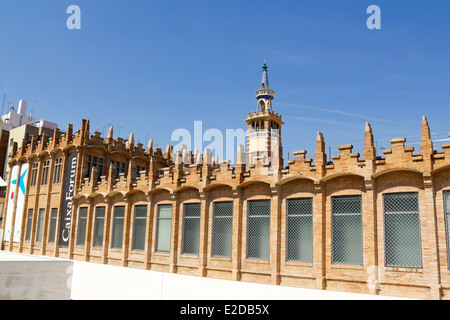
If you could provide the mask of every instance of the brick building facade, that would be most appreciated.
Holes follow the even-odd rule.
[[[327,161],[324,137],[318,132],[314,159],[307,158],[305,150],[293,152],[296,158],[283,165],[281,141],[281,116],[272,111],[272,102],[275,93],[268,88],[267,71],[265,67],[261,89],[257,91],[258,107],[256,112],[248,115],[247,158],[240,146],[236,165],[214,161],[207,150],[203,156],[184,152],[174,157],[170,145],[164,151],[154,147],[151,140],[146,148],[134,142],[133,134],[126,140],[113,137],[112,127],[105,138],[98,132],[90,134],[89,121],[83,119],[80,130],[74,132],[70,124],[64,134],[57,129],[51,139],[14,146],[10,167],[18,166],[17,178],[29,170],[24,188],[23,218],[18,210],[18,197],[8,197],[12,210],[8,219],[3,219],[2,230],[19,223],[16,230],[3,239],[3,250],[52,256],[143,269],[225,279],[318,289],[430,299],[450,299],[450,280],[447,217],[450,213],[450,144],[444,144],[440,150],[435,151],[426,117],[422,119],[420,152],[405,146],[406,138],[391,139],[392,148],[384,151],[383,157],[377,157],[371,125],[366,123],[364,155],[354,153],[351,145],[339,146],[340,154]],[[10,177],[8,183],[8,195],[19,192],[21,186]],[[255,137],[262,140],[255,144],[249,140]],[[255,149],[257,145],[264,145],[263,150]]]

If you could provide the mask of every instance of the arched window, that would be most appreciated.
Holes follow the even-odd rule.
[[[258,108],[260,112],[265,112],[266,108],[266,104],[264,100],[260,100],[259,102],[259,106]]]

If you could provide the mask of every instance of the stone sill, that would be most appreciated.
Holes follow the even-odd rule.
[[[313,267],[313,263],[302,262],[288,261],[283,264],[286,266],[303,267],[311,267],[311,268]]]
[[[364,270],[364,266],[354,265],[335,265],[331,264],[330,267],[332,269],[341,269],[358,270]]]
[[[384,270],[390,272],[395,272],[412,273],[423,273],[423,269],[419,268],[398,267],[397,267],[385,267]]]
[[[250,259],[245,259],[244,261],[245,263],[254,264],[264,264],[269,265],[270,263],[270,261],[266,260]]]

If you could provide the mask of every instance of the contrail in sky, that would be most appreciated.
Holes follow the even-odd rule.
[[[308,106],[291,104],[287,103],[280,103],[279,101],[278,105],[282,105],[294,107],[298,108],[307,109],[325,112],[344,115],[363,119],[368,120],[384,122],[390,122],[392,123],[393,122],[385,119],[383,119],[371,117],[361,114],[347,112],[343,111],[324,108]]]

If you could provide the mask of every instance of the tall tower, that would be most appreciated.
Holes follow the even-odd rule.
[[[281,128],[283,123],[279,114],[274,112],[272,106],[272,101],[275,96],[275,92],[269,88],[268,72],[268,68],[265,61],[263,68],[262,79],[260,89],[255,92],[258,103],[256,111],[252,114],[248,113],[246,121],[248,126],[247,135],[247,164],[260,164],[269,165],[274,169],[280,169],[283,165],[281,135]]]

